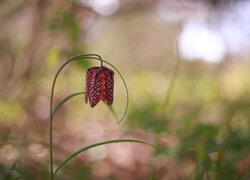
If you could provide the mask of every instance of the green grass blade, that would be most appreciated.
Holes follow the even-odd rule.
[[[150,180],[154,180],[154,179],[150,165],[149,164],[149,168]]]
[[[79,93],[75,93],[70,95],[65,98],[59,103],[58,104],[55,108],[52,114],[52,116],[53,118],[55,114],[62,105],[72,98],[78,95],[81,95],[86,93],[84,92],[77,92]],[[119,122],[119,120],[117,114],[113,108],[113,107],[109,105],[106,101],[101,101],[105,104],[106,104],[113,114],[116,120]]]
[[[108,106],[110,110],[113,114],[115,118],[117,121],[117,122],[121,122],[120,121],[118,117],[117,114],[111,105],[110,105],[105,101],[101,101],[104,103]]]
[[[181,61],[180,56],[179,58],[179,53],[178,40],[177,42],[176,49],[177,53],[176,51],[177,55],[177,61],[176,66],[172,74],[169,85],[166,96],[164,103],[162,107],[162,115],[164,115],[164,114],[167,110],[167,108],[169,104],[170,98],[174,84],[175,81],[180,67]]]
[[[94,147],[100,146],[102,145],[115,143],[130,142],[139,143],[147,145],[160,150],[166,153],[167,153],[166,150],[161,147],[158,146],[150,143],[138,140],[124,139],[120,139],[118,140],[114,140],[106,141],[94,144],[92,144],[81,149],[75,152],[66,158],[57,168],[54,173],[54,177],[58,171],[70,160],[79,154],[85,151]]]
[[[52,111],[52,116],[53,118],[55,114],[60,107],[70,99],[75,96],[82,94],[85,94],[85,92],[77,92],[79,93],[75,93],[70,95],[65,98],[59,103],[58,104],[55,108],[53,112]]]

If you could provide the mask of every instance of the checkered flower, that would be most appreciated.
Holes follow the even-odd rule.
[[[101,98],[104,102],[105,101],[110,105],[112,105],[113,101],[114,85],[114,72],[106,67],[102,66],[103,67],[93,67],[88,69],[86,76],[85,102],[87,103],[89,99],[89,102],[91,106],[92,107],[96,106],[100,100]]]

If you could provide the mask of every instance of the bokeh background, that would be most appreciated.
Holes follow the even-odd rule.
[[[84,146],[106,140],[124,138],[138,139],[161,145],[168,151],[168,156],[144,145],[128,143],[101,146],[83,153],[73,160],[58,173],[57,179],[74,180],[88,179],[93,180],[139,180],[150,179],[149,165],[151,165],[153,178],[161,180],[194,179],[215,179],[219,180],[242,179],[249,179],[250,163],[250,43],[250,2],[242,0],[0,0],[0,179],[33,179],[44,180],[49,179],[49,153],[48,148],[49,106],[50,90],[55,72],[70,57],[86,53],[97,53],[117,67],[127,82],[130,99],[128,113],[124,121],[120,125],[105,104],[101,103],[93,109],[85,104],[83,96],[75,97],[64,105],[55,116],[54,125],[54,148],[55,168],[67,156]],[[94,61],[72,62],[60,75],[55,93],[55,104],[72,93],[84,91],[86,70],[90,67],[98,64]],[[116,72],[115,77],[115,100],[113,106],[118,116],[122,116],[126,103],[126,92],[120,78]]]

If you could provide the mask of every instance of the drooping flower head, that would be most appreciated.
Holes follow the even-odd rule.
[[[106,67],[104,66],[100,66],[102,67],[95,67],[89,68],[86,75],[85,97],[85,101],[87,104],[88,100],[89,100],[91,107],[93,107],[97,105],[101,98],[104,102],[105,101],[110,105],[112,105],[113,101],[114,85],[114,72]]]

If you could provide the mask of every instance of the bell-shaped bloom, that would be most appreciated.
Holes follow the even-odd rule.
[[[91,107],[93,107],[97,105],[101,98],[104,102],[105,101],[110,105],[112,105],[113,101],[114,87],[114,72],[106,67],[102,66],[103,67],[93,67],[89,69],[88,70],[86,76],[85,97],[85,101],[87,104],[88,100],[89,100]]]

